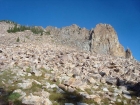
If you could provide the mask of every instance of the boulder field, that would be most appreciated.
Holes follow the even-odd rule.
[[[140,72],[140,63],[134,59],[129,48],[126,52],[125,52],[122,46],[119,42],[115,32],[112,26],[104,24],[98,24],[95,29],[89,31],[84,28],[80,28],[76,25],[65,27],[60,29],[53,27],[47,27],[44,31],[43,35],[35,35],[29,30],[21,32],[13,33],[9,33],[6,31],[9,27],[13,27],[11,23],[0,22],[0,88],[0,104],[3,105],[7,104],[12,105],[140,105],[140,80],[139,76]],[[20,40],[17,42],[18,36]],[[77,35],[81,35],[80,37]]]

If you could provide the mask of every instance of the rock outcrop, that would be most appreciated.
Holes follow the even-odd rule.
[[[91,47],[91,51],[94,52],[102,54],[107,54],[120,57],[124,57],[125,56],[125,52],[123,46],[119,43],[117,35],[115,31],[111,25],[105,24],[99,24],[97,25],[96,26],[94,30],[93,28],[92,35],[92,40]]]
[[[72,47],[72,48],[76,48],[78,50],[82,51],[86,51],[98,54],[102,54],[115,56],[120,57],[127,57],[125,56],[129,54],[126,54],[123,47],[119,42],[118,37],[115,31],[111,25],[105,24],[98,24],[94,29],[88,30],[85,28],[81,28],[78,26],[74,24],[73,25],[61,28],[60,28],[49,26],[45,29],[44,30],[41,26],[41,30],[42,28],[48,36],[49,34],[53,40],[56,44],[59,44]],[[0,23],[0,31],[1,31],[0,35],[2,43],[6,43],[8,38],[11,40],[10,43],[12,42],[13,36],[7,32],[7,30],[15,25],[11,23],[1,22]],[[34,40],[35,39],[33,36],[34,34],[28,30],[27,31],[21,32],[16,33],[19,38],[20,36],[20,39],[22,42],[26,41],[30,38],[30,40]],[[9,38],[9,36],[7,39],[6,34],[12,37]]]
[[[51,32],[49,33],[55,36],[53,37],[57,37],[57,40],[63,44],[70,45],[72,47],[77,47],[77,48],[82,50],[94,52],[95,53],[104,54],[108,55],[107,54],[114,56],[121,57],[125,57],[125,52],[123,46],[119,43],[117,34],[116,33],[112,26],[107,24],[98,24],[94,29],[90,30],[84,29],[86,28],[81,28],[74,24],[74,25],[67,27],[62,28],[60,29],[52,27],[47,27],[46,30],[47,32]]]
[[[81,28],[78,26],[74,24],[73,25],[61,28],[58,28],[49,26],[46,28],[46,32],[48,32],[52,35],[53,35],[56,42],[60,44],[66,45],[68,46],[77,48],[79,50],[90,51],[90,42],[89,38],[90,34],[89,35],[89,30],[88,30],[85,28]]]
[[[126,49],[125,53],[125,57],[128,58],[133,59],[133,57],[130,49],[128,49],[130,48]]]

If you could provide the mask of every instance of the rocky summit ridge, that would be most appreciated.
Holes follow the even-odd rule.
[[[78,26],[74,24],[73,25],[66,27],[61,28],[61,29],[53,27],[47,27],[46,30],[47,31],[51,33],[51,35],[57,36],[57,39],[63,44],[69,45],[73,47],[76,47],[82,50],[89,51],[94,53],[110,55],[120,57],[125,57],[126,53],[123,47],[119,42],[118,37],[114,29],[111,25],[105,24],[98,24],[94,29],[88,30],[85,28],[81,28]]]
[[[88,30],[84,28],[81,28],[76,25],[74,25],[62,28],[50,27],[50,26],[45,29],[41,27],[36,27],[35,30],[42,29],[41,33],[37,34],[33,33],[29,28],[25,28],[29,30],[26,30],[13,33],[9,33],[6,31],[15,26],[15,24],[3,21],[0,24],[0,105],[139,105],[140,103],[140,62],[134,59],[129,48],[125,52],[123,47],[119,43],[117,35],[112,26],[105,24],[98,24],[94,29]]]

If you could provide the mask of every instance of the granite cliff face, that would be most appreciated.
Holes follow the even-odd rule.
[[[105,24],[100,24],[96,25],[95,29],[93,29],[92,34],[92,40],[91,47],[91,51],[102,54],[107,54],[120,57],[124,57],[125,56],[125,52],[123,46],[119,43],[117,35],[115,31],[111,25]]]
[[[117,34],[116,33],[112,26],[107,24],[98,24],[94,29],[90,30],[84,29],[86,28],[81,28],[74,24],[74,25],[67,27],[62,28],[60,29],[52,27],[47,27],[45,30],[51,32],[49,33],[58,37],[56,38],[60,40],[58,41],[63,43],[61,44],[66,44],[72,46],[70,47],[74,47],[74,46],[80,49],[81,50],[89,51],[100,54],[108,54],[114,56],[121,57],[125,57],[125,52],[123,46],[119,43]]]

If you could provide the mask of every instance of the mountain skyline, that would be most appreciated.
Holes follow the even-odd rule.
[[[140,6],[139,8],[140,1],[138,0],[128,0],[120,1],[122,0],[115,1],[109,0],[105,1],[101,0],[87,0],[89,1],[83,0],[82,1],[78,0],[74,1],[74,0],[69,1],[67,0],[41,0],[43,1],[35,0],[26,1],[28,0],[21,1],[15,0],[0,0],[0,11],[1,13],[0,20],[11,20],[16,22],[22,25],[29,25],[29,26],[33,25],[46,27],[49,26],[55,26],[59,28],[66,26],[73,25],[71,24],[76,24],[82,28],[84,27],[88,29],[94,28],[98,23],[105,23],[110,24],[113,26],[117,33],[120,43],[124,46],[125,50],[128,46],[131,50],[133,55],[136,59],[140,61],[140,48],[139,44],[140,34],[139,36],[140,30]]]

